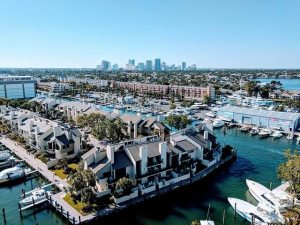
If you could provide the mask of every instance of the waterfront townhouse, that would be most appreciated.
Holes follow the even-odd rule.
[[[135,184],[131,198],[140,196],[169,186],[170,185],[190,178],[196,174],[202,169],[215,163],[220,158],[219,146],[214,135],[203,125],[198,127],[185,129],[170,136],[170,142],[163,141],[156,135],[150,136],[124,141],[114,145],[110,145],[99,147],[95,147],[81,156],[84,164],[84,169],[89,169],[94,172],[97,178],[97,182],[98,196],[102,196],[111,193],[115,191],[115,184],[120,178],[125,177],[132,179]]]
[[[23,136],[30,146],[35,149],[42,153],[45,152],[49,154],[49,158],[61,159],[65,157],[72,158],[78,155],[82,148],[82,135],[80,131],[76,128],[69,127],[63,124],[60,124],[56,122],[39,117],[34,116],[34,117],[23,120],[18,119],[18,133]]]

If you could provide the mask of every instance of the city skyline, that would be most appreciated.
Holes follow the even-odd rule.
[[[123,66],[131,56],[140,59],[136,62],[145,62],[149,59],[154,60],[158,57],[171,64],[181,65],[182,61],[196,64],[198,68],[300,68],[300,31],[298,27],[300,2],[293,0],[283,1],[275,0],[268,0],[264,1],[254,0],[250,2],[237,0],[221,1],[214,0],[209,2],[192,0],[188,2],[177,0],[143,2],[135,0],[106,2],[91,0],[86,2],[74,1],[46,1],[30,0],[25,2],[19,1],[2,1],[0,5],[2,12],[0,16],[0,27],[2,35],[0,37],[0,67],[27,68],[93,68],[100,63],[103,58]]]

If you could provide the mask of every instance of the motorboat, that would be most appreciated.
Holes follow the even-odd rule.
[[[8,160],[11,156],[11,154],[9,150],[2,150],[4,151],[0,151],[0,162],[3,161],[4,161]]]
[[[19,202],[20,204],[24,206],[32,204],[34,202],[36,204],[38,204],[44,201],[47,197],[52,195],[50,191],[46,191],[46,190],[41,188],[37,188],[30,192],[30,195],[26,197],[20,201]]]
[[[293,140],[294,136],[293,132],[292,134],[291,132],[289,135],[288,133],[287,140]]]
[[[261,131],[257,134],[262,138],[265,138],[270,136],[271,132],[269,129],[264,129],[260,130]]]
[[[19,179],[25,177],[30,171],[31,173],[31,169],[27,168],[28,169],[24,169],[18,166],[14,166],[16,167],[9,168],[4,170],[0,172],[0,184],[3,183]]]
[[[208,220],[200,220],[200,225],[215,225],[214,221]]]
[[[213,128],[219,128],[224,126],[224,122],[222,120],[218,119],[217,119],[213,121]]]
[[[232,122],[232,119],[229,118],[224,116],[219,116],[221,117],[217,117],[225,122]]]
[[[276,213],[274,209],[263,203],[260,203],[256,206],[253,205],[243,200],[235,198],[228,198],[228,200],[231,205],[241,217],[251,222],[253,221],[255,225],[266,225],[277,222],[282,222],[281,220]]]
[[[210,111],[210,112],[205,113],[205,115],[212,118],[216,117],[216,114],[214,112]]]
[[[246,183],[249,189],[250,194],[258,201],[267,204],[279,212],[282,212],[286,210],[284,209],[293,205],[293,198],[284,192],[276,189],[272,191],[266,187],[262,185],[257,182],[247,179],[246,178]]]
[[[248,125],[244,125],[239,128],[238,129],[239,131],[247,133],[245,132],[247,132],[252,128]]]
[[[298,136],[296,140],[298,145],[299,143],[300,145],[300,136]]]
[[[274,139],[281,138],[283,135],[282,131],[275,130],[277,131],[273,131],[275,132],[270,135],[270,136],[274,138]]]
[[[251,136],[256,135],[259,133],[259,129],[257,127],[253,127],[249,132],[249,133]]]

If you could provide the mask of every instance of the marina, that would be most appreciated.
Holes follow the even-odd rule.
[[[176,194],[177,198],[173,198],[168,204],[164,203],[159,200],[150,201],[142,207],[134,210],[135,213],[131,212],[132,219],[127,224],[142,224],[139,222],[142,218],[144,224],[164,224],[170,222],[173,224],[189,224],[194,218],[206,218],[207,204],[211,204],[212,208],[209,218],[213,218],[217,224],[221,224],[222,220],[221,216],[225,208],[226,212],[226,220],[232,224],[237,225],[242,224],[240,219],[233,220],[233,211],[230,207],[225,197],[230,194],[242,199],[247,199],[254,203],[254,199],[249,196],[245,190],[247,189],[246,183],[241,183],[240,188],[233,188],[243,179],[249,178],[261,181],[268,186],[271,181],[275,186],[280,184],[275,172],[276,164],[280,163],[283,158],[282,153],[285,148],[299,148],[296,143],[283,139],[278,140],[268,139],[260,139],[257,137],[241,133],[236,133],[235,129],[230,129],[225,137],[220,129],[215,131],[218,135],[221,141],[225,141],[236,146],[237,149],[240,149],[237,161],[227,169],[205,181],[205,187],[200,184],[196,184],[189,188],[190,193],[180,197]],[[37,221],[42,221],[38,218],[48,218],[39,224],[65,224],[59,219],[59,214],[48,212],[46,211],[37,211]],[[183,213],[184,217],[179,219],[168,209],[170,204],[174,204],[172,210]],[[154,209],[153,214],[147,214],[147,208],[159,201],[159,206]],[[18,221],[18,218],[12,216],[7,209],[7,221]],[[29,225],[34,217],[32,215],[27,219],[23,219],[23,223]],[[276,163],[260,160],[264,157],[272,157]],[[18,210],[17,198],[12,206],[14,210]],[[5,192],[6,187],[1,187],[1,193],[2,197]],[[252,147],[245,144],[251,140],[254,143]],[[160,222],[157,222],[154,215],[159,215]],[[201,186],[201,195],[195,196]],[[255,169],[251,166],[254,164],[261,165]],[[224,200],[218,200],[218,196],[224,196]],[[231,175],[225,180],[219,178]],[[208,187],[212,187],[214,195],[211,191]],[[195,205],[194,207],[188,206],[184,204]],[[19,197],[21,192],[19,188],[18,195]],[[14,186],[13,189],[23,185]],[[160,211],[165,211],[166,213],[161,214]],[[137,212],[141,216],[135,216]],[[51,223],[51,218],[55,219]],[[243,173],[246,169],[247,173]]]

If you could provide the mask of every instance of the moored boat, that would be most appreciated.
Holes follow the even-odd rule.
[[[274,133],[270,135],[270,136],[274,138],[274,139],[281,138],[283,135],[282,131],[280,131],[276,130],[275,132],[274,130]]]
[[[0,184],[5,183],[11,181],[18,180],[16,179],[24,178],[30,171],[31,173],[31,169],[24,169],[18,166],[14,166],[16,167],[9,168],[4,170],[0,172]]]
[[[219,128],[224,126],[224,122],[222,120],[218,119],[217,119],[213,121],[213,128]]]
[[[261,138],[265,138],[270,136],[271,132],[269,129],[262,129],[258,134]]]
[[[32,204],[34,202],[36,204],[38,204],[46,200],[47,196],[51,196],[51,192],[41,188],[37,188],[32,191],[29,196],[26,197],[20,201],[19,202],[20,204],[24,206]]]
[[[200,225],[215,225],[214,221],[208,220],[200,220]]]
[[[205,113],[205,115],[212,118],[216,117],[216,114],[214,112],[210,111],[210,112]]]
[[[257,127],[253,127],[249,132],[249,133],[251,136],[256,135],[259,133],[259,129]]]

